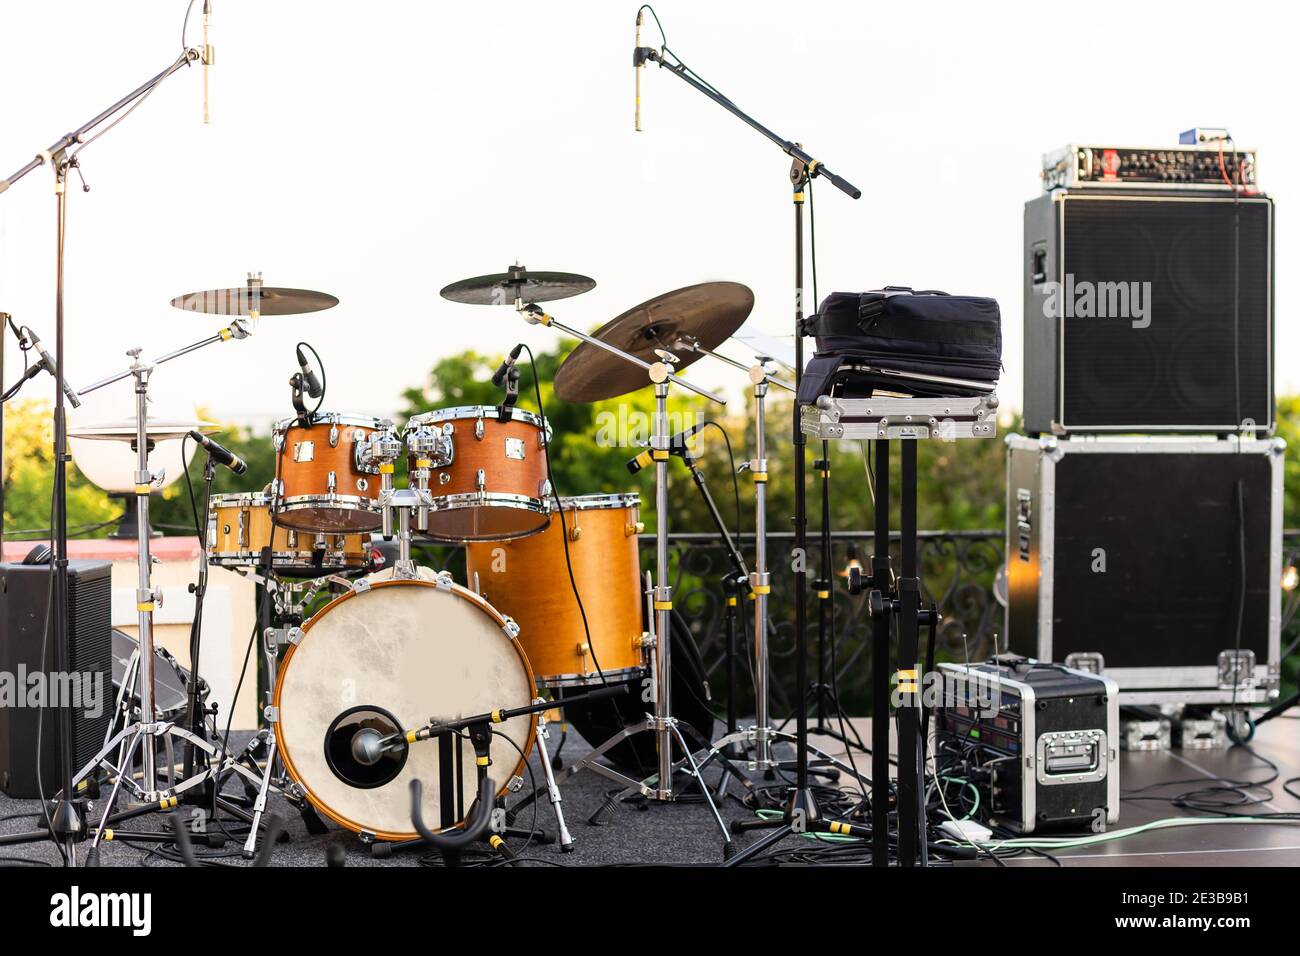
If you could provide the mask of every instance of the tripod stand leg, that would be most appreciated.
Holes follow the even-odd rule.
[[[695,779],[701,793],[724,837],[724,844],[731,844],[731,835],[718,810],[700,770],[675,720],[671,725],[671,729],[686,756],[685,758],[691,769],[690,773]],[[667,783],[671,787],[671,780]]]
[[[550,801],[556,817],[558,838],[562,852],[572,852],[574,841],[566,825],[562,807],[562,795],[556,782],[547,746],[549,735],[545,714],[539,713],[537,723],[537,741],[539,757],[542,764]]]
[[[266,763],[257,797],[252,808],[251,826],[248,837],[243,847],[242,854],[246,859],[252,859],[256,854],[256,846],[261,818],[266,808],[277,748],[277,739],[273,730],[269,733],[267,742],[268,748]]]
[[[135,751],[141,740],[142,734],[137,731],[126,745],[125,759],[119,768],[105,806],[104,812],[92,838],[90,850],[96,852],[115,806],[118,795],[125,779],[129,776],[131,764]]]

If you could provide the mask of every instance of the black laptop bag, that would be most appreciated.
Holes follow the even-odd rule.
[[[1000,310],[994,298],[950,295],[939,291],[915,291],[907,287],[890,287],[863,293],[834,292],[823,300],[817,314],[805,319],[803,332],[816,338],[817,350],[802,378],[799,400],[806,403],[831,392],[846,397],[866,397],[878,390],[931,397],[985,394],[1000,376],[1002,348]]]

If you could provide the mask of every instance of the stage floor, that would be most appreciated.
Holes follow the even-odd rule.
[[[710,865],[723,861],[723,839],[715,821],[703,803],[622,805],[604,826],[591,826],[586,819],[601,806],[614,784],[588,771],[563,784],[564,809],[575,844],[574,852],[562,854],[557,846],[511,839],[511,846],[536,865]],[[1300,866],[1300,823],[1187,827],[1148,832],[1095,847],[1055,851],[1055,856],[1064,866]],[[1270,768],[1241,747],[1228,750],[1121,753],[1121,786],[1124,793],[1168,780],[1181,783],[1144,792],[1142,796],[1172,796],[1224,777],[1242,781],[1259,781],[1273,774]],[[325,835],[309,835],[297,810],[273,796],[271,809],[284,819],[291,841],[278,846],[271,863],[283,866],[322,866],[331,843],[345,848],[347,866],[416,866],[426,851],[402,851],[387,859],[377,859],[351,834],[333,829]],[[1268,786],[1272,798],[1244,812],[1300,812],[1300,801],[1284,793],[1280,782],[1300,775],[1300,719],[1284,717],[1265,725],[1252,745],[1257,754],[1277,764],[1280,776]],[[100,865],[175,865],[144,846],[116,842],[104,844]],[[1117,828],[1125,828],[1184,813],[1165,802],[1125,799]],[[39,810],[36,801],[16,801],[0,795],[0,834],[33,829]],[[47,842],[0,848],[0,865],[27,861],[59,865],[58,852]],[[735,799],[742,789],[733,783],[721,811],[727,822],[754,816]],[[567,760],[581,756],[588,747],[571,731],[562,755]],[[158,815],[123,824],[123,828],[157,830],[167,825]],[[538,808],[538,822],[553,836],[555,827],[549,803],[543,797]],[[1049,860],[1027,855],[1004,861],[1011,866],[1053,866]],[[844,756],[843,746],[824,738],[813,741],[832,755]],[[199,852],[234,854],[226,860],[238,863],[238,845],[233,841],[220,851],[203,849]],[[869,774],[869,757],[856,753],[857,769]],[[868,740],[869,721],[856,719],[853,723]],[[527,828],[533,817],[525,808],[516,824]],[[751,834],[737,838],[740,846],[758,837]],[[705,777],[716,782],[719,771],[710,768]],[[961,866],[992,866],[992,861],[983,860]],[[839,785],[852,789],[852,780],[845,774]],[[792,835],[781,846],[798,845]],[[534,760],[537,779],[542,775]]]

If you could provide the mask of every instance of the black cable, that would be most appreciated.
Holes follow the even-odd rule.
[[[317,366],[320,372],[320,386],[321,394],[314,408],[310,411],[309,416],[313,418],[318,414],[323,405],[327,392],[327,377],[324,363],[316,349],[308,342],[302,341],[297,343],[298,348],[306,347],[312,353],[316,361]]]
[[[567,526],[564,515],[564,509],[553,472],[550,452],[551,440],[546,434],[548,420],[545,414],[540,387],[539,374],[533,352],[527,344],[521,343],[522,347],[528,354],[531,368],[535,395],[542,424],[544,445],[544,456],[547,478],[560,520],[562,540],[567,572],[572,592],[580,613],[587,645],[602,685],[608,685],[608,681],[599,662],[595,646],[592,640],[587,616],[572,567]]]

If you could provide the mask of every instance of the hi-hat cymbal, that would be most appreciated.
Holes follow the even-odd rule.
[[[134,418],[126,418],[70,427],[68,431],[68,437],[96,440],[135,441],[136,436],[136,422]],[[207,434],[221,431],[221,425],[208,421],[189,421],[148,418],[146,422],[146,436],[152,442],[180,439],[195,429]]]
[[[649,363],[660,360],[656,350],[667,350],[679,359],[674,368],[679,371],[699,359],[702,354],[681,344],[692,340],[705,349],[714,350],[745,322],[754,305],[753,291],[741,283],[722,281],[693,285],[657,296],[631,309],[594,332],[592,336]],[[614,398],[649,384],[644,370],[597,346],[583,342],[564,360],[554,379],[555,395],[567,402],[591,402]]]
[[[514,305],[517,299],[527,302],[553,301],[574,296],[592,290],[596,285],[595,280],[582,275],[558,272],[531,272],[517,263],[508,272],[475,277],[458,281],[442,288],[439,295],[451,301],[468,304],[491,305]]]
[[[260,315],[273,316],[310,313],[332,308],[340,303],[334,295],[316,291],[276,287],[250,287],[207,290],[180,295],[170,300],[170,305],[186,311],[212,315],[245,316],[255,311]]]

